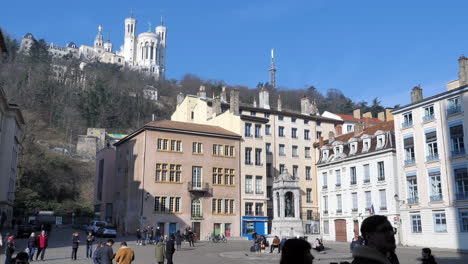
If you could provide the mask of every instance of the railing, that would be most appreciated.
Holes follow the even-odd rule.
[[[325,214],[328,214],[328,210],[324,210],[323,213],[323,214],[327,215]]]
[[[245,192],[245,194],[254,194],[253,190],[248,191],[247,189]]]
[[[418,204],[419,202],[419,198],[417,197],[412,197],[407,199],[407,204]]]
[[[357,183],[357,181],[356,180],[352,180],[350,183],[350,185],[356,185]]]
[[[378,179],[378,181],[385,181],[385,176],[379,176]]]
[[[358,210],[358,208],[352,208],[352,212],[357,212]]]
[[[405,166],[411,166],[415,164],[415,159],[414,158],[412,159],[408,159],[403,162],[405,162]]]
[[[322,188],[323,189],[327,189],[329,187],[327,185],[323,185]]]
[[[364,179],[364,181],[362,182],[366,183],[370,183],[370,179]]]
[[[202,220],[203,219],[203,215],[201,214],[197,215],[191,215],[191,219],[194,220]]]
[[[319,220],[320,218],[320,214],[317,212],[313,212],[311,213],[302,213],[301,215],[301,219],[312,220]]]
[[[447,115],[450,115],[455,114],[461,112],[461,105],[453,105],[455,106],[451,106],[447,108]]]
[[[412,126],[413,125],[413,121],[411,119],[410,121],[404,122],[402,124],[402,128],[406,128]]]
[[[433,114],[431,115],[429,115],[423,116],[423,122],[426,122],[431,121],[435,119],[435,115]]]
[[[209,184],[207,183],[202,183],[188,182],[188,191],[191,192],[208,192],[209,190]]]
[[[456,193],[456,199],[459,200],[468,200],[468,192],[464,192],[460,193]]]
[[[451,156],[453,157],[457,157],[465,155],[465,150],[464,148],[460,148],[458,149],[452,150],[451,152]]]
[[[336,212],[337,213],[341,214],[342,213],[342,209],[337,209]]]
[[[437,195],[432,195],[430,196],[430,200],[431,202],[435,202],[442,201],[443,199],[443,198],[442,194],[435,194]]]
[[[426,161],[428,162],[435,161],[439,160],[439,156],[438,153],[434,153],[434,154],[426,156]]]
[[[264,194],[264,192],[260,190],[259,190],[254,193],[258,194]]]
[[[338,188],[341,187],[341,183],[336,183],[335,186],[336,187]]]

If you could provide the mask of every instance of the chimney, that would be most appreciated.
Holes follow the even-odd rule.
[[[385,112],[383,111],[381,112],[379,112],[377,117],[380,121],[384,121],[385,123],[386,119],[385,116]]]
[[[315,100],[312,100],[310,107],[310,114],[313,115],[319,115],[318,110],[317,104]]]
[[[386,114],[386,120],[389,121],[394,120],[394,117],[392,113],[390,112],[393,111],[393,108],[388,108],[384,111],[386,112],[385,116]]]
[[[335,141],[335,135],[333,131],[330,131],[328,136],[329,138],[328,139],[328,143],[330,143],[334,141]]]
[[[369,111],[369,112],[364,113],[363,116],[365,118],[372,118],[372,112]]]
[[[230,93],[230,111],[236,115],[239,115],[239,90],[235,89],[232,89]]]
[[[185,97],[182,92],[178,92],[180,93],[177,95],[177,104],[179,105],[184,101]]]
[[[206,94],[205,87],[204,85],[201,85],[199,89],[199,91],[197,95],[197,96],[202,98],[206,98]]]
[[[220,114],[221,114],[222,111],[221,106],[221,101],[220,97],[215,97],[212,102],[213,111],[215,115],[216,116]]]
[[[355,124],[354,129],[354,135],[356,136],[362,133],[363,131],[363,124],[361,122],[357,122],[359,123]]]
[[[262,88],[259,93],[259,107],[265,109],[270,109],[269,100],[269,93],[268,89],[264,88]]]
[[[282,111],[282,107],[281,96],[279,93],[277,103],[277,109],[278,111]]]
[[[358,109],[355,109],[353,112],[353,117],[357,119],[360,119],[361,117],[361,111],[358,107]]]
[[[411,94],[411,103],[415,103],[421,101],[423,98],[422,88],[420,86],[416,86],[412,89]]]
[[[320,149],[324,144],[324,141],[322,136],[320,136],[319,141],[319,145]]]
[[[459,65],[459,86],[467,85],[468,83],[468,58],[462,56],[458,59]]]
[[[253,107],[257,108],[257,103],[256,98],[254,98],[253,105]]]
[[[310,115],[310,102],[308,97],[304,95],[301,99],[301,114],[306,115]]]
[[[221,102],[226,103],[227,103],[226,90],[226,86],[222,86],[222,90],[220,94],[220,98]]]

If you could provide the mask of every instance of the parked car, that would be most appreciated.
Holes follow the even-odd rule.
[[[104,228],[108,225],[107,222],[103,221],[93,221],[87,226],[86,231],[88,232],[92,232],[93,234],[97,234],[97,232],[100,228]]]
[[[117,237],[117,232],[115,228],[108,226],[100,228],[99,228],[97,232],[96,231],[96,236],[99,237],[110,237],[114,238]]]
[[[24,237],[29,237],[33,230],[32,226],[28,224],[19,224],[21,225],[17,225],[15,234],[16,233],[15,237],[19,238]]]

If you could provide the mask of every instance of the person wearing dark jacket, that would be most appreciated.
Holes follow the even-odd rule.
[[[89,232],[89,233],[86,240],[86,257],[88,258],[92,258],[93,254],[92,255],[93,247],[93,242],[95,241],[95,237],[92,234],[92,232]]]
[[[79,245],[80,241],[79,238],[79,234],[76,232],[74,232],[72,238],[72,250],[71,259],[73,260],[77,260],[77,252]]]
[[[398,263],[398,259],[395,253],[396,246],[395,239],[395,233],[394,229],[388,220],[386,216],[378,215],[372,215],[363,221],[360,229],[362,237],[364,238],[364,245],[354,247],[352,255],[353,254],[354,259],[352,264],[381,264]]]
[[[5,251],[5,264],[9,264],[12,263],[12,257],[15,250],[15,245],[14,236],[12,235],[7,235],[7,240],[5,244],[6,244]]]
[[[182,237],[179,229],[176,233],[176,246],[177,250],[181,249],[182,239]]]
[[[99,242],[97,245],[95,252],[94,250],[93,259],[93,263],[96,264],[101,264],[100,255],[100,251],[104,244],[103,242]]]
[[[434,257],[431,253],[431,249],[429,248],[423,248],[422,251],[422,264],[437,264]]]
[[[103,264],[112,264],[112,263],[114,256],[112,246],[114,243],[115,242],[111,239],[109,239],[105,245],[100,249],[99,255],[100,263]]]
[[[136,230],[136,240],[137,238],[136,242],[136,245],[142,245],[142,234],[139,228]]]
[[[165,255],[167,260],[167,264],[173,264],[172,258],[175,251],[175,243],[174,238],[175,240],[174,234],[171,234],[170,238],[171,239],[167,241],[166,246]]]
[[[34,232],[32,232],[28,240],[27,246],[29,253],[28,251],[29,256],[29,260],[32,261],[33,261],[33,257],[35,252],[35,250],[37,247],[38,246],[37,237],[36,237]]]

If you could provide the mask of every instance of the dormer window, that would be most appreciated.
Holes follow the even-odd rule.
[[[354,142],[350,144],[350,154],[352,154],[356,153],[356,142],[355,144]]]
[[[328,159],[329,151],[328,149],[324,150],[323,149],[322,154],[323,160],[326,161]]]
[[[377,148],[383,148],[385,144],[385,136],[383,135],[379,135],[377,138]]]
[[[363,152],[367,152],[369,150],[370,146],[370,141],[369,139],[365,139],[363,142]]]

